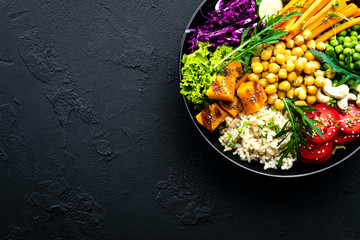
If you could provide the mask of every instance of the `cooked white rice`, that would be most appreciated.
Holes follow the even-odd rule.
[[[280,112],[271,110],[269,106],[265,105],[261,110],[262,111],[249,115],[239,114],[237,118],[228,117],[225,119],[226,125],[220,128],[220,135],[219,142],[225,147],[224,151],[233,151],[233,155],[239,155],[241,160],[250,162],[253,161],[260,161],[260,163],[264,165],[265,170],[270,168],[277,169],[280,157],[279,154],[283,148],[290,140],[290,135],[282,143],[278,148],[278,144],[282,139],[274,138],[276,134],[275,128],[281,129],[288,119],[287,114],[285,116]],[[291,168],[295,160],[289,153],[289,156],[283,159],[283,163],[281,167],[282,170],[286,170]]]

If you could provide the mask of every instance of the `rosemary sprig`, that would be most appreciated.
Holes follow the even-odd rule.
[[[291,19],[294,16],[299,16],[303,14],[300,12],[295,11],[291,13],[285,13],[285,15],[280,15],[282,14],[268,16],[266,20],[265,26],[261,27],[265,19],[265,18],[261,19],[253,30],[250,36],[247,36],[252,28],[249,27],[245,30],[241,38],[241,45],[236,48],[235,50],[230,53],[214,66],[216,68],[223,64],[227,61],[228,63],[236,60],[240,60],[243,56],[255,54],[258,55],[255,50],[259,50],[259,45],[264,44],[273,44],[278,42],[280,38],[289,33],[283,29],[274,29],[273,27],[278,24]],[[249,38],[246,41],[245,38]]]
[[[313,124],[318,124],[323,125],[323,123],[314,119],[310,119],[306,116],[305,112],[314,112],[319,111],[311,106],[298,106],[294,104],[295,99],[289,99],[285,98],[283,99],[285,107],[284,106],[283,115],[287,111],[289,115],[289,119],[275,137],[276,138],[283,138],[278,144],[279,147],[283,141],[290,135],[290,139],[288,144],[285,147],[280,153],[279,166],[281,167],[283,163],[283,159],[287,157],[290,153],[293,158],[297,157],[299,161],[301,158],[300,145],[303,145],[309,151],[306,141],[306,136],[312,138],[313,132],[317,133],[320,137],[324,139],[322,132]]]

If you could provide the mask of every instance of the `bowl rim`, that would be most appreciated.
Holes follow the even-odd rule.
[[[186,97],[183,94],[182,97],[189,115],[193,123],[196,127],[198,131],[206,141],[209,144],[223,157],[234,164],[240,167],[253,173],[259,174],[264,176],[278,178],[297,178],[309,176],[317,174],[323,172],[336,166],[343,162],[352,156],[360,150],[360,145],[349,154],[345,157],[337,161],[330,165],[320,169],[306,173],[286,175],[278,175],[269,173],[261,172],[243,165],[241,163],[234,160],[225,155],[224,153],[213,144],[210,141],[203,133],[199,127],[191,113]],[[182,61],[181,61],[183,54],[183,50],[185,42],[187,36],[187,32],[186,34],[185,30],[181,41],[178,71],[180,84],[182,80],[181,67],[182,69]],[[208,0],[203,0],[192,15],[185,29],[189,29],[195,17],[196,17],[200,10]]]

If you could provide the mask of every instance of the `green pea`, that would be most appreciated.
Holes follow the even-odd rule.
[[[351,32],[351,28],[347,28],[349,29],[346,29],[347,33],[350,33]]]
[[[351,36],[350,39],[351,37],[351,41],[357,41],[357,39],[358,41],[357,36]]]
[[[352,56],[355,52],[355,49],[352,48],[351,51]]]
[[[335,51],[337,54],[341,54],[342,53],[344,49],[342,45],[339,45],[335,47]]]
[[[328,63],[324,63],[323,66],[324,69],[327,70],[330,68],[331,68],[329,64]]]
[[[344,48],[351,48],[351,42],[346,42],[343,44]]]
[[[358,31],[360,28],[360,26],[358,25],[356,25],[352,27],[353,32],[354,31]]]
[[[355,68],[355,64],[354,63],[350,63],[350,69],[354,70],[353,69]]]
[[[350,42],[349,43],[351,42],[351,38],[348,36],[347,35],[344,39],[344,43]]]
[[[351,48],[345,48],[343,52],[343,53],[346,57],[347,54],[351,53]]]
[[[358,41],[354,41],[352,42],[351,43],[351,47],[354,48],[355,48],[356,45],[360,43]]]
[[[327,47],[326,48],[325,53],[328,55],[330,55],[335,51],[334,48],[335,47],[329,46]]]
[[[356,38],[359,34],[355,31],[351,31],[350,34],[350,36],[356,36]]]
[[[358,53],[354,53],[353,55],[353,59],[356,61],[360,61],[360,54]]]
[[[331,40],[330,43],[331,46],[335,47],[340,44],[339,43],[337,40]]]
[[[355,82],[354,79],[351,79],[347,81],[347,84],[350,86]]]
[[[332,86],[335,87],[337,86],[338,82],[338,80],[332,80]]]
[[[358,62],[355,62],[355,67],[356,69],[360,69],[360,61],[356,61]]]
[[[360,35],[356,38],[358,38],[359,41],[360,39]]]
[[[356,52],[360,52],[360,44],[357,44],[355,47]]]
[[[336,40],[336,36],[332,36],[334,37],[330,37],[330,43],[331,41],[332,40]]]
[[[344,43],[344,37],[342,36],[338,37],[337,39],[341,45],[342,44]]]
[[[339,63],[341,66],[345,66],[345,62],[343,61],[339,61]]]
[[[344,38],[347,34],[347,32],[345,31],[341,31],[339,34],[339,36],[344,36]]]
[[[339,59],[343,61],[344,59],[345,61],[345,55],[341,53],[340,55],[339,53]],[[335,50],[336,50],[336,49],[335,48]]]

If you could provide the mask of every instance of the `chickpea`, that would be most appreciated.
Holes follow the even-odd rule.
[[[263,72],[264,68],[263,70],[263,65],[259,62],[255,62],[251,64],[251,67],[254,73],[259,73]]]
[[[292,86],[298,87],[302,85],[303,81],[303,77],[300,75],[298,76],[297,76],[296,80],[292,82]]]
[[[295,64],[291,61],[287,60],[285,65],[285,69],[289,72],[292,72],[295,68]]]
[[[313,86],[307,86],[307,91],[309,95],[316,95],[317,94],[318,88],[316,86],[312,85]]]
[[[275,74],[273,73],[269,73],[266,77],[266,78],[269,83],[273,83],[277,81],[277,78]]]
[[[263,71],[266,71],[264,72],[268,71],[269,62],[268,61],[264,61],[261,63],[263,67]]]
[[[274,94],[268,95],[268,101],[267,99],[268,104],[274,104],[277,99],[278,99],[278,95],[276,93]]]
[[[292,55],[299,57],[302,57],[304,54],[304,50],[303,52],[302,48],[298,47],[296,47],[292,49]]]
[[[280,69],[278,73],[278,78],[281,79],[287,79],[287,70],[285,69]]]
[[[261,53],[261,59],[265,61],[268,61],[272,56],[272,51],[270,50],[263,50]]]
[[[272,73],[278,73],[278,72],[280,68],[280,66],[278,64],[274,63],[270,63],[269,68],[269,72]]]
[[[315,71],[314,76],[317,77],[321,76],[324,77],[324,72],[320,70],[316,70],[318,71]]]
[[[308,86],[314,85],[315,81],[314,77],[310,76],[305,76],[304,80],[304,84]]]
[[[325,78],[323,77],[317,77],[315,80],[315,85],[319,88],[321,88],[325,86]]]
[[[304,37],[301,35],[297,35],[294,39],[295,44],[298,46],[302,45],[304,42]]]
[[[277,56],[279,54],[284,54],[285,52],[285,48],[282,48],[281,46],[279,47],[275,47],[274,51],[274,55]]]
[[[251,64],[257,62],[259,62],[260,64],[261,60],[259,56],[255,56],[251,58],[250,62]]]
[[[272,45],[267,45],[266,51],[267,50],[268,50],[272,52],[273,51],[275,47]]]
[[[268,95],[275,94],[277,92],[277,88],[275,84],[269,84],[265,89],[265,91]]]
[[[269,63],[271,64],[272,63],[276,63],[276,57],[274,56],[270,58]]]
[[[286,47],[289,49],[293,49],[295,46],[295,41],[292,39],[286,42]]]
[[[307,94],[306,90],[303,89],[299,91],[298,98],[301,100],[306,100],[307,96]]]
[[[305,30],[302,34],[305,40],[309,40],[313,35],[311,31],[309,30]]]
[[[316,70],[318,70],[322,67],[321,66],[320,62],[315,60],[316,61],[312,61],[312,62],[315,66]]]
[[[285,56],[288,57],[286,56],[291,56],[291,54],[292,54],[290,49],[286,49],[284,53]]]
[[[286,97],[286,92],[284,91],[278,91],[277,93],[279,98],[282,99]]]
[[[300,58],[296,60],[295,65],[295,69],[299,72],[303,71],[304,68],[306,63],[307,63],[307,62],[306,58]]]
[[[259,81],[259,79],[258,75],[257,75],[253,73],[252,73],[248,75],[248,80],[251,81],[255,82]]]
[[[279,99],[277,99],[274,104],[276,110],[281,111],[283,110],[285,106],[283,100]]]
[[[315,64],[314,66],[313,62],[307,62],[305,65],[304,69],[303,70],[305,74],[309,74],[310,75],[314,73],[316,69]]]
[[[316,42],[313,40],[311,40],[307,42],[307,45],[308,49],[312,49],[312,50],[316,49]]]
[[[286,57],[288,61],[292,61],[294,64],[298,58],[297,56],[289,55],[291,56],[286,56]]]
[[[279,85],[279,90],[284,90],[282,91],[288,92],[290,90],[291,86],[290,82],[288,81],[282,81]]]
[[[278,48],[276,47],[280,48],[280,47],[284,49],[286,49],[286,45],[283,41],[279,41],[279,42],[275,44],[275,48]]]
[[[266,88],[267,85],[269,84],[266,78],[261,78],[258,82],[261,87]]]
[[[308,60],[306,61],[310,61],[308,62],[315,60],[315,55],[310,52],[311,51],[306,51],[304,57]]]
[[[295,101],[294,104],[298,106],[305,106],[308,104],[306,102],[302,100],[297,100],[299,101]]]
[[[291,72],[289,73],[287,78],[290,83],[294,82],[297,78],[297,76],[298,76],[296,72]]]
[[[316,49],[320,51],[324,51],[326,48],[326,47],[325,43],[321,42],[318,42],[316,45]]]
[[[300,47],[304,52],[308,51],[308,46],[307,48],[306,44],[302,44]]]
[[[312,105],[316,102],[317,99],[316,96],[307,96],[306,100],[307,104]]]
[[[278,88],[279,84],[280,83],[277,82],[273,83],[278,90]]]
[[[303,88],[301,87],[296,87],[298,88],[294,89],[294,96],[298,97],[299,94],[302,89],[303,91]]]
[[[261,73],[261,77],[264,78],[270,73],[266,71],[265,73],[265,71]]]
[[[326,70],[326,77],[330,79],[331,79],[335,78],[336,74],[336,72],[332,72],[332,71],[331,67],[330,69]]]
[[[294,90],[292,87],[287,93],[287,95],[286,93],[287,98],[293,99],[294,97]]]
[[[280,65],[284,64],[286,60],[286,59],[285,55],[281,54],[277,54],[276,57],[276,62]]]

